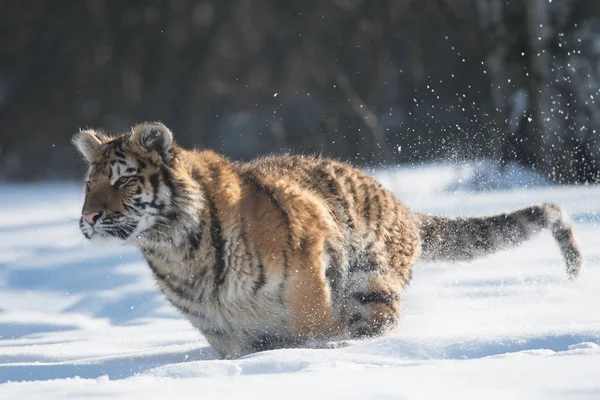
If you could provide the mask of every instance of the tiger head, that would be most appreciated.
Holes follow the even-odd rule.
[[[145,123],[136,126],[129,132],[116,137],[110,137],[93,130],[83,130],[74,136],[72,141],[89,165],[85,187],[85,199],[79,223],[80,228],[85,238],[93,240],[115,238],[125,241],[134,241],[153,231],[157,231],[157,226],[164,223],[174,211],[174,192],[178,191],[173,186],[172,169],[178,150],[173,140],[172,132],[161,123]]]

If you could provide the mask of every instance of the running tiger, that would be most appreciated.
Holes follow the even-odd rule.
[[[142,252],[164,296],[199,330],[222,357],[237,357],[261,350],[300,346],[308,342],[370,337],[384,334],[397,324],[400,316],[402,291],[411,279],[411,270],[417,259],[438,260],[468,260],[518,245],[544,229],[551,231],[563,255],[569,277],[576,278],[582,265],[582,257],[575,240],[571,220],[561,206],[543,204],[500,215],[470,218],[451,218],[421,214],[410,210],[370,176],[348,164],[318,157],[286,156],[260,158],[249,163],[233,162],[211,151],[190,151],[178,147],[170,130],[161,123],[142,123],[129,132],[113,138],[92,130],[81,130],[72,140],[89,164],[80,228],[85,238],[93,240],[115,238],[138,247]]]

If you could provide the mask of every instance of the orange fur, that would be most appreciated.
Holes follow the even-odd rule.
[[[413,214],[389,192],[362,171],[336,161],[319,158],[288,156],[259,159],[249,163],[234,163],[211,151],[189,151],[181,149],[173,142],[171,133],[159,123],[134,127],[133,134],[113,139],[87,132],[85,149],[92,167],[90,173],[91,190],[86,197],[84,212],[100,209],[106,213],[125,213],[124,205],[144,203],[135,195],[153,199],[151,203],[166,204],[152,211],[165,216],[149,230],[139,233],[133,243],[139,244],[168,300],[196,325],[220,354],[238,356],[254,350],[295,344],[310,338],[328,338],[337,335],[356,337],[383,333],[399,316],[401,290],[410,278],[410,271],[420,251],[420,238]],[[138,186],[119,189],[111,187],[117,178],[114,168],[120,164],[129,169],[137,168]],[[103,144],[97,151],[95,136]]]
[[[414,213],[366,173],[341,162],[315,157],[286,156],[261,158],[247,163],[235,163],[211,151],[188,151],[177,146],[170,130],[160,123],[144,123],[133,128],[131,132],[114,138],[89,130],[81,131],[73,141],[90,165],[83,212],[88,218],[79,220],[82,233],[89,239],[113,236],[138,246],[143,253],[165,298],[199,329],[220,355],[236,357],[255,351],[301,345],[309,339],[356,338],[380,335],[397,325],[400,315],[402,290],[410,280],[412,267],[421,253],[428,259],[469,259],[518,244],[543,229],[550,228],[566,260],[569,275],[575,278],[581,268],[582,257],[576,242],[569,217],[560,206],[546,204],[492,217],[454,219]]]

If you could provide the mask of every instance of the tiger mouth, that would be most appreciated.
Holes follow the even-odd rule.
[[[98,236],[106,238],[117,238],[122,240],[126,240],[133,236],[137,229],[138,223],[125,223],[121,225],[103,226],[88,226],[86,230],[82,225],[81,231],[88,240],[95,236]]]
[[[114,237],[124,240],[126,240],[131,237],[134,232],[135,232],[137,227],[137,223],[133,224],[122,225],[109,227],[102,227],[102,233],[107,236]]]

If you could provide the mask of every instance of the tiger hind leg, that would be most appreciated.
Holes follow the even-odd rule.
[[[367,263],[365,268],[352,272],[348,284],[345,309],[347,318],[347,324],[349,336],[354,339],[379,336],[384,334],[396,327],[399,321],[401,309],[401,292],[404,285],[402,280],[394,270],[390,268],[379,267],[377,264]]]

